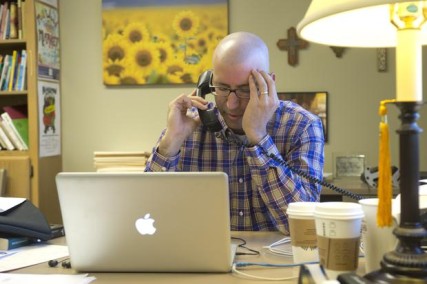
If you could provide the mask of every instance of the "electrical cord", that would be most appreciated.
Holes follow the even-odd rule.
[[[299,266],[303,263],[293,264],[273,264],[267,263],[245,262],[235,262],[232,266],[232,272],[236,274],[247,278],[254,279],[272,281],[283,281],[290,280],[298,278],[298,276],[287,277],[275,278],[265,277],[253,275],[239,270],[241,268],[252,266],[257,266],[273,268],[290,268]],[[292,256],[292,251],[284,249],[276,248],[281,245],[290,243],[291,240],[290,237],[285,237],[269,245],[263,247],[272,253],[283,256]],[[245,246],[246,242],[244,239],[232,237],[232,239],[240,240],[243,243],[238,246],[249,250],[253,252],[258,252],[255,254],[260,254],[260,252],[249,248]],[[252,256],[256,253],[251,253]],[[241,253],[244,254],[250,254],[248,253]],[[312,263],[318,263],[317,261]]]
[[[231,239],[241,241],[239,242],[243,242],[237,245],[239,246],[237,247],[245,249],[249,251],[251,252],[236,252],[236,255],[260,255],[260,252],[256,250],[249,248],[245,245],[248,243],[244,239],[236,237],[231,237]]]

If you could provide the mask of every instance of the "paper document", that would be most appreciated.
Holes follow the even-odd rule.
[[[0,259],[0,272],[3,272],[21,268],[49,261],[50,260],[69,256],[68,247],[59,245],[39,244],[27,246],[12,250],[11,251],[16,253]]]
[[[64,284],[87,284],[95,280],[95,277],[88,277],[87,274],[70,275],[58,274],[22,274],[4,273],[0,273],[0,283],[11,284],[20,284],[24,283],[39,284],[55,284],[59,283]]]
[[[7,197],[6,197],[0,197],[0,212],[4,212],[22,203],[27,199],[23,198]]]

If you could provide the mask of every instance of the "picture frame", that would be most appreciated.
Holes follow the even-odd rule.
[[[321,119],[323,127],[324,135],[325,142],[328,142],[328,92],[324,91],[315,91],[313,92],[278,92],[278,96],[280,100],[292,101],[300,105],[305,109],[316,115]]]
[[[103,83],[107,86],[125,86],[160,85],[196,84],[200,74],[204,71],[212,68],[212,54],[219,41],[229,33],[229,0],[191,0],[150,1],[130,0],[102,0],[102,57]]]
[[[364,154],[350,153],[333,153],[333,162],[334,176],[335,178],[346,177],[360,177],[363,172],[364,172],[365,168],[366,157]]]

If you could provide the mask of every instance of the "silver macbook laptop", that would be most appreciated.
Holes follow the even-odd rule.
[[[79,271],[140,272],[226,272],[231,270],[233,251],[231,247],[229,216],[229,202],[228,179],[227,174],[210,172],[184,173],[173,172],[151,173],[88,173],[64,172],[57,175],[56,180],[66,236],[72,267]]]

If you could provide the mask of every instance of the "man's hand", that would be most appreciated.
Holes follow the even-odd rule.
[[[268,122],[271,118],[279,105],[279,101],[276,90],[275,83],[271,76],[264,71],[252,70],[249,78],[250,98],[243,117],[242,126],[250,144],[254,145],[258,143],[267,135],[266,126]]]
[[[198,115],[194,116],[186,112],[193,107],[206,111],[208,102],[203,98],[195,96],[196,91],[194,90],[191,94],[187,95],[183,94],[178,97],[169,103],[169,108],[167,118],[167,128],[165,134],[160,143],[158,150],[161,155],[168,157],[176,155],[184,141],[196,128],[201,123]]]

